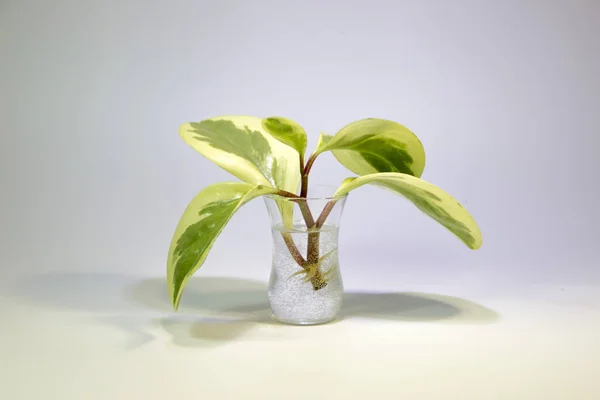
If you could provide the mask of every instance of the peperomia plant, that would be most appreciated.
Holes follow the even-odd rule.
[[[276,195],[293,200],[306,199],[309,193],[309,175],[318,156],[330,150],[338,161],[357,176],[345,179],[338,188],[331,203],[324,207],[319,215],[313,215],[306,202],[298,201],[306,226],[311,229],[306,257],[299,252],[289,234],[282,232],[285,243],[301,271],[306,271],[315,291],[326,285],[326,281],[315,268],[323,256],[318,254],[318,234],[335,202],[335,196],[341,196],[365,184],[375,185],[403,196],[454,234],[471,249],[478,249],[482,243],[481,232],[471,215],[453,198],[443,190],[420,178],[425,166],[425,152],[420,140],[405,126],[389,120],[374,118],[363,119],[346,125],[333,136],[321,134],[315,150],[306,158],[307,138],[305,130],[296,122],[282,117],[221,116],[197,122],[186,123],[180,127],[179,132],[184,141],[201,154],[242,181],[217,183],[206,187],[193,199],[184,212],[176,228],[169,251],[167,264],[168,286],[173,307],[177,310],[185,284],[204,262],[215,240],[235,212],[247,202],[262,195]],[[289,202],[281,202],[279,208],[284,224],[292,225],[292,212]]]

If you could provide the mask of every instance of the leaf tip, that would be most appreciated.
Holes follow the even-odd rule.
[[[171,301],[173,310],[176,312],[178,311],[181,296],[181,292],[180,292],[173,294],[171,297]]]

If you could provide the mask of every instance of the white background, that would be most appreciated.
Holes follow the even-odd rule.
[[[484,399],[599,399],[600,337],[599,195],[600,13],[599,1],[226,1],[34,1],[0,0],[0,317],[0,399],[114,399],[161,398],[179,396],[216,398],[279,398],[375,395],[379,398]],[[404,123],[421,138],[428,156],[423,178],[447,190],[471,212],[483,231],[484,247],[473,252],[401,197],[366,186],[349,195],[340,238],[340,259],[348,298],[341,323],[306,329],[269,324],[264,283],[270,270],[270,231],[265,207],[259,199],[247,205],[232,219],[184,297],[180,313],[172,313],[165,296],[165,259],[176,222],[191,198],[207,184],[234,179],[188,147],[176,133],[180,124],[222,114],[284,115],[306,127],[312,147],[320,131],[332,134],[350,121],[376,116]],[[336,185],[351,174],[326,153],[314,165],[312,182]]]

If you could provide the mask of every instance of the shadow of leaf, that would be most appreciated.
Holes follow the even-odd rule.
[[[126,338],[122,345],[123,348],[127,350],[132,350],[142,346],[155,340],[156,336],[150,333],[149,330],[152,325],[152,320],[147,317],[138,317],[130,315],[99,315],[94,319],[104,325],[109,326],[125,334]]]
[[[235,278],[215,277],[190,278],[180,303],[179,313],[193,312],[198,313],[213,313],[244,314],[269,311],[266,284],[262,282]],[[139,306],[158,311],[173,312],[165,281],[160,279],[145,279],[137,282],[133,285],[125,288],[124,295],[127,300]]]
[[[174,345],[185,347],[212,347],[217,346],[225,342],[229,342],[242,337],[249,338],[248,334],[253,331],[258,327],[256,321],[219,318],[197,318],[189,319],[178,317],[166,317],[158,320],[157,323],[163,330],[169,334]]]

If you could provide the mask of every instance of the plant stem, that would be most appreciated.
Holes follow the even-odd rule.
[[[304,169],[304,175],[308,175],[318,155],[319,154],[312,153],[308,160]]]
[[[316,224],[305,200],[304,205],[306,210],[303,209],[302,204],[300,204],[302,213],[305,218],[306,226],[309,231],[308,236],[307,253],[307,262],[308,266],[315,266],[315,274],[311,279],[311,283],[315,291],[323,288],[327,286],[327,283],[319,269],[320,235],[319,228]],[[301,197],[307,198],[308,191],[308,177],[312,167],[318,154],[312,153],[307,162],[302,175],[302,180]],[[316,232],[310,232],[310,231],[316,228]]]
[[[327,218],[333,209],[337,201],[335,199],[329,201],[323,209],[316,222],[313,226],[313,229],[316,229],[316,232],[310,232],[308,239],[307,263],[311,265],[319,262],[319,257],[320,229],[324,224]],[[327,282],[323,279],[319,270],[315,277],[314,276],[313,287],[316,291],[317,290],[326,286]]]
[[[281,189],[279,189],[275,194],[280,196],[292,199],[297,199],[298,197],[299,196],[295,194]]]
[[[330,200],[323,209],[316,222],[315,225],[316,228],[319,229],[322,227],[325,222],[325,221],[333,209],[337,201],[337,200],[333,199],[335,200]]]
[[[315,266],[315,274],[311,279],[311,283],[315,291],[324,288],[327,284],[319,268],[320,237],[320,231],[314,232],[308,232],[307,259],[307,266]]]
[[[315,229],[316,223],[308,205],[305,199],[302,199],[297,202],[304,217],[308,233],[307,256],[305,266],[305,270],[309,271],[312,266],[316,266],[314,274],[310,281],[315,291],[325,287],[327,284],[323,277],[321,272],[318,268],[319,260],[319,251],[320,233],[318,231],[311,231]]]
[[[308,175],[304,175],[303,173],[301,180],[301,190],[300,197],[306,198],[307,197],[308,187]]]
[[[295,244],[291,235],[287,232],[281,232],[284,242],[292,257],[300,267],[308,273],[311,272],[311,266],[317,266],[314,271],[314,275],[311,277],[310,281],[315,291],[325,287],[327,283],[318,267],[319,259],[319,231],[316,232],[309,232],[308,236],[307,259],[305,260]]]
[[[302,177],[304,174],[305,169],[304,160],[304,156],[305,155],[301,154],[299,156],[299,161],[300,173]]]
[[[300,200],[296,201],[300,209],[306,224],[307,228],[308,229],[312,228],[315,224],[314,218],[310,209],[308,205],[305,200]]]
[[[292,201],[298,204],[308,229],[309,228],[313,227],[315,223],[314,218],[305,198],[298,197],[298,196],[290,192],[284,190],[280,190],[276,193],[283,197],[289,198],[291,202]]]
[[[301,192],[300,197],[304,197],[305,198],[307,197],[308,189],[308,176],[317,156],[315,153],[312,153],[307,162],[305,167],[301,168],[302,176],[301,188]]]
[[[307,264],[310,266],[315,266],[315,273],[311,281],[314,291],[327,287],[327,283],[319,269],[320,237],[319,227],[314,221],[314,219],[311,214],[310,219],[305,219],[308,229],[316,229],[316,232],[308,232],[307,257]],[[302,187],[301,196],[306,198],[308,193],[308,177],[317,156],[317,153],[312,153],[308,160],[302,176]]]
[[[295,261],[303,268],[306,269],[306,261],[300,252],[295,244],[291,235],[287,232],[281,232],[281,234],[287,247]]]
[[[310,281],[315,291],[323,288],[328,285],[319,268],[320,238],[320,232],[318,231],[322,226],[335,205],[335,201],[331,201],[327,204],[316,222],[308,205],[306,200],[308,192],[308,176],[317,156],[314,152],[309,158],[305,166],[302,165],[302,157],[300,158],[302,179],[300,198],[298,198],[292,193],[286,191],[280,190],[278,194],[288,198],[298,204],[306,224],[308,232],[307,257],[305,261],[294,243],[290,234],[283,235],[285,243],[296,262],[307,272],[313,267],[315,272]]]
[[[305,198],[299,198],[292,193],[283,190],[279,190],[278,194],[289,199],[298,204],[304,219],[308,233],[307,254],[306,260],[303,259],[290,234],[283,235],[284,241],[294,259],[305,271],[309,272],[311,267],[315,268],[314,274],[310,281],[315,291],[326,287],[327,283],[318,267],[319,262],[320,240],[320,233],[311,231],[315,229],[316,225],[314,218]]]

